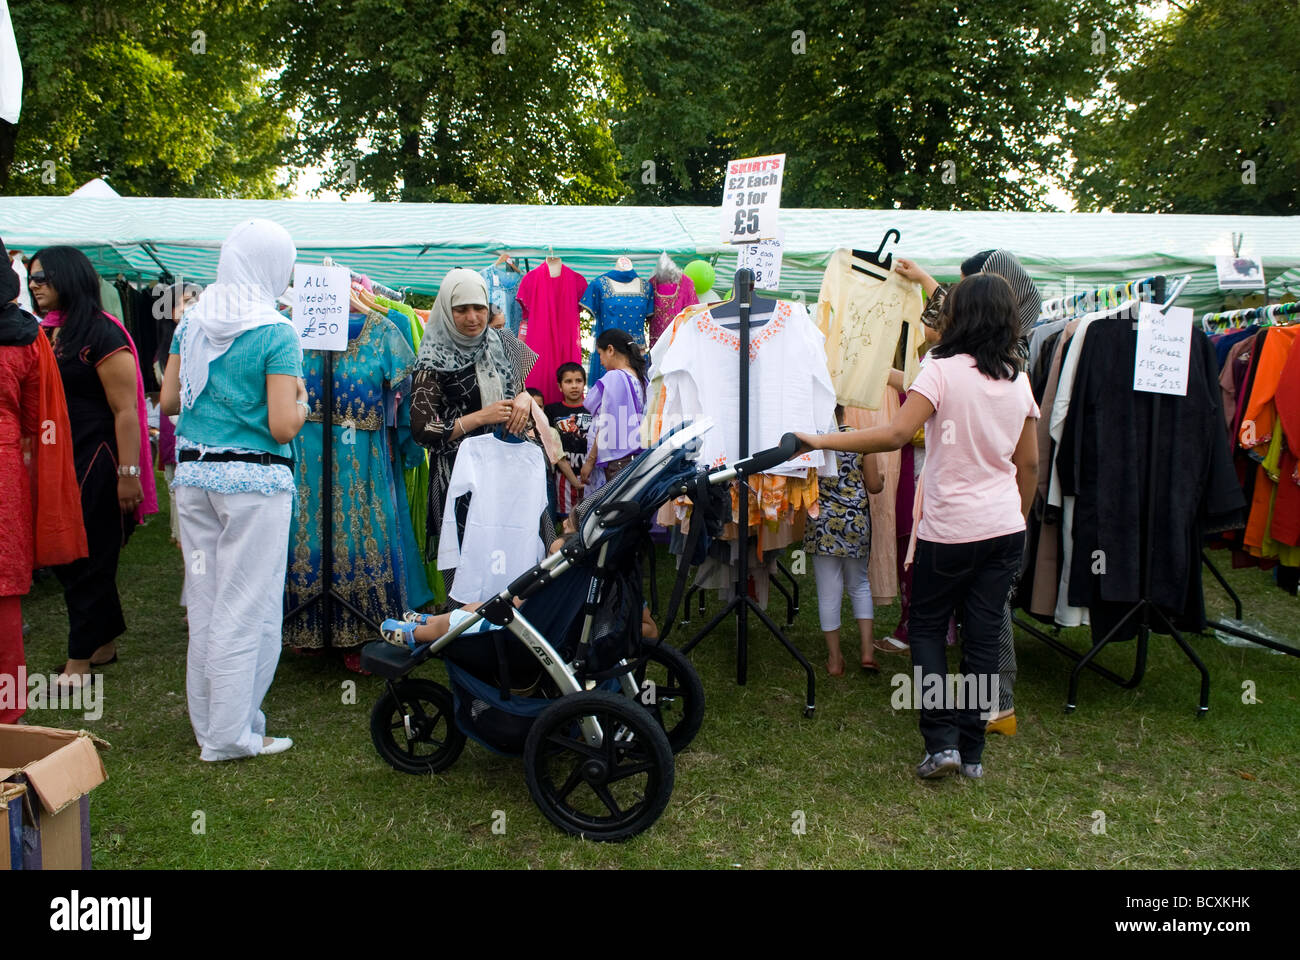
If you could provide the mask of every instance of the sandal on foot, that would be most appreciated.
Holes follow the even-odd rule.
[[[411,650],[415,649],[418,644],[414,637],[414,631],[420,624],[413,622],[401,621],[394,619],[387,619],[381,624],[380,631],[383,639],[387,642],[396,646],[405,646]]]
[[[880,674],[880,667],[874,660],[870,662],[860,662],[860,669],[863,673],[872,674]]]
[[[884,638],[877,638],[873,640],[873,649],[879,652],[895,654],[907,654],[910,650],[910,645],[891,636]]]

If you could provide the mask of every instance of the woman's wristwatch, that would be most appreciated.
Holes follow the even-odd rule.
[[[118,465],[117,472],[119,478],[138,478],[142,474],[139,465]]]
[[[304,417],[306,418],[310,416],[311,408],[307,401],[297,400],[296,404],[302,407],[304,411]]]

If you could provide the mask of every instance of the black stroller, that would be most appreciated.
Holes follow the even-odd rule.
[[[672,430],[575,511],[576,531],[563,548],[523,574],[439,640],[410,649],[379,640],[363,648],[361,665],[386,681],[387,690],[372,712],[371,735],[380,756],[399,771],[422,775],[445,770],[458,758],[468,736],[498,753],[522,754],[529,791],[543,814],[564,831],[593,840],[618,842],[651,827],[669,803],[674,781],[674,754],[689,744],[701,727],[704,707],[703,687],[689,659],[664,642],[642,639],[642,558],[648,529],[659,506],[685,492],[698,504],[707,500],[708,487],[772,468],[795,455],[795,436],[732,467],[704,473],[695,466],[699,438],[712,426],[706,421]],[[434,655],[444,660],[452,689],[410,673]],[[688,570],[683,563],[674,599],[678,599]],[[496,628],[464,635],[485,620]]]

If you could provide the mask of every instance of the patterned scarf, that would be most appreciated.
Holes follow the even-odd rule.
[[[482,406],[513,397],[523,390],[525,378],[538,356],[508,331],[487,327],[476,336],[465,336],[455,325],[452,308],[464,305],[488,305],[487,285],[481,275],[468,269],[456,268],[449,272],[440,287],[427,324],[417,360],[417,368],[443,372],[452,372],[474,366]]]

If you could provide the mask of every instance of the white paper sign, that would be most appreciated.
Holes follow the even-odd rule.
[[[737,269],[747,268],[753,271],[755,276],[755,288],[762,290],[778,290],[783,252],[784,230],[778,230],[778,238],[740,245]]]
[[[1134,389],[1140,391],[1185,396],[1187,392],[1192,344],[1192,309],[1171,307],[1163,313],[1153,304],[1144,302],[1140,304],[1137,328],[1136,360],[1134,374]]]
[[[721,236],[723,242],[744,242],[777,237],[781,187],[783,182],[786,154],[732,160],[726,167],[721,217]]]
[[[1250,257],[1225,255],[1216,257],[1216,264],[1219,289],[1238,289],[1261,290],[1265,287],[1264,273],[1261,259]]]
[[[350,274],[346,267],[298,264],[294,268],[294,298],[292,318],[301,338],[303,350],[345,351],[348,345],[348,324],[350,304]]]

